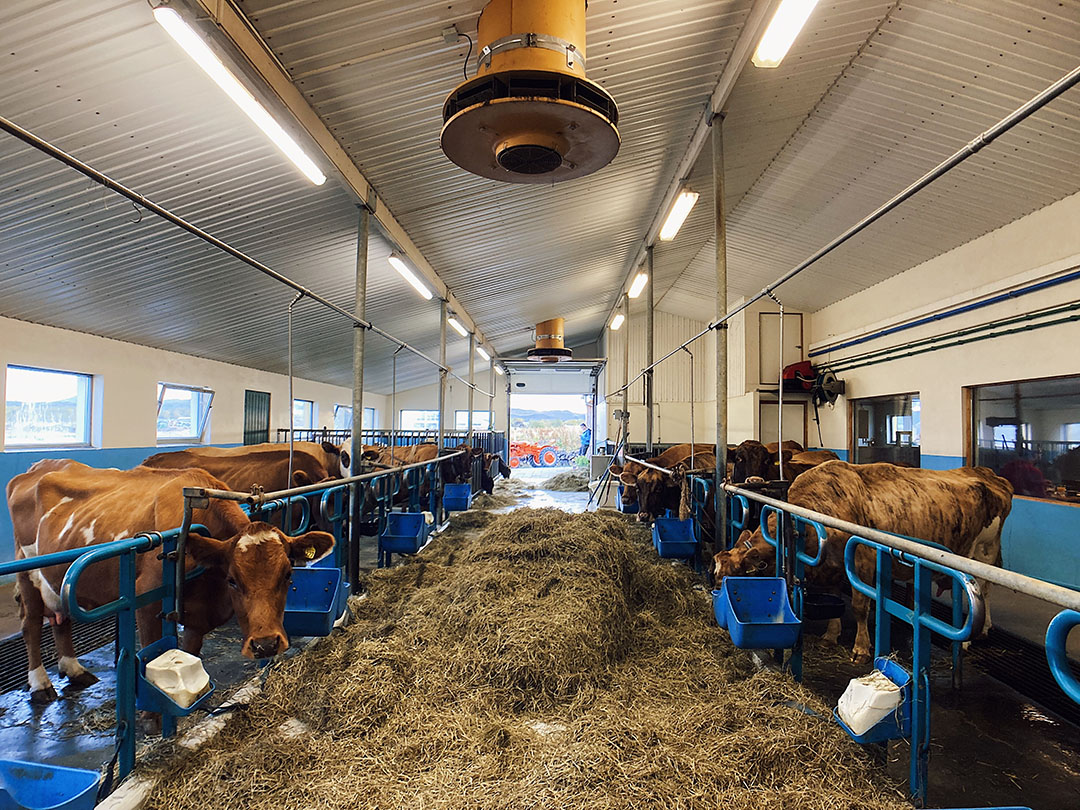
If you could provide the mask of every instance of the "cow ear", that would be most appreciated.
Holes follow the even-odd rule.
[[[225,570],[228,566],[230,545],[229,541],[223,541],[205,537],[196,533],[190,533],[185,544],[186,552],[195,562],[204,567]]]
[[[749,542],[753,534],[748,530],[744,529],[741,533],[738,539],[738,544],[745,544]]]
[[[334,455],[338,455],[340,452],[340,448],[336,445],[328,441],[323,441],[321,444],[322,449],[329,454]]]
[[[340,460],[340,464],[345,468],[349,468],[351,459],[350,454],[344,450],[339,450]]]
[[[624,485],[631,486],[636,485],[637,481],[637,476],[631,473],[625,473],[625,472],[619,475],[620,480]]]
[[[283,536],[283,538],[287,546],[290,559],[295,563],[300,562],[310,562],[322,557],[332,549],[335,544],[333,535],[320,531],[313,531],[296,537]]]
[[[623,472],[623,465],[612,464],[609,469],[612,474],[618,476]]]
[[[380,454],[378,450],[365,450],[362,454],[361,458],[365,461],[376,461],[379,457]]]
[[[302,470],[296,470],[293,474],[293,481],[295,486],[305,486],[313,482],[306,472]]]

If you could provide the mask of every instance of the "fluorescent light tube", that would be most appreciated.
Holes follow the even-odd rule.
[[[447,323],[463,337],[467,337],[469,333],[465,327],[454,317],[447,317]]]
[[[689,189],[683,189],[676,198],[668,215],[664,222],[659,234],[659,240],[664,241],[670,241],[674,240],[681,227],[696,203],[700,194]]]
[[[433,294],[413,272],[406,263],[403,257],[396,253],[392,253],[388,258],[389,262],[400,275],[426,300],[432,299]]]
[[[501,366],[495,364],[494,368],[497,374],[500,376],[504,375],[504,371]]]
[[[648,274],[640,271],[635,277],[628,291],[628,297],[632,299],[638,298],[648,282],[649,278]]]
[[[322,185],[327,178],[314,162],[270,114],[225,66],[196,32],[183,19],[175,9],[161,6],[153,10],[155,19],[184,50],[252,120],[286,157],[293,162],[314,185]]]
[[[482,346],[478,345],[476,347],[476,353],[486,362],[491,360],[490,355]]]
[[[621,313],[617,313],[612,320],[610,324],[610,330],[616,331],[620,328],[624,321],[626,317]]]
[[[778,67],[782,61],[817,4],[819,0],[783,0],[769,24],[752,57],[752,61],[755,66],[765,68]]]

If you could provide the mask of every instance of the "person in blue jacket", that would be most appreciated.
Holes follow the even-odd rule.
[[[583,456],[589,454],[592,432],[584,421],[581,425],[581,443],[579,452],[579,456]]]

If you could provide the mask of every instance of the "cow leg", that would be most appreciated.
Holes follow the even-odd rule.
[[[839,618],[829,619],[826,631],[823,636],[824,640],[833,644],[838,644],[841,631],[841,621]]]
[[[84,689],[98,682],[98,678],[82,666],[76,656],[72,639],[71,621],[65,618],[61,623],[54,623],[51,628],[58,656],[58,670],[60,674],[68,678],[68,688],[76,690]]]
[[[31,581],[28,573],[24,572],[17,575],[17,587],[20,599],[23,637],[26,648],[28,663],[28,679],[31,703],[42,704],[56,700],[58,696],[42,663],[40,643],[44,616],[44,604],[40,593]]]
[[[852,662],[856,664],[865,664],[871,660],[870,638],[868,628],[868,620],[870,609],[870,598],[853,589],[852,594],[852,606],[856,621],[857,629],[852,658]]]
[[[991,565],[1000,565],[1002,523],[1000,518],[995,518],[988,527],[984,529],[976,539],[970,555],[972,559]],[[985,609],[985,617],[980,636],[985,638],[992,626],[989,601],[989,595],[990,583],[980,579],[978,583],[982,593]]]

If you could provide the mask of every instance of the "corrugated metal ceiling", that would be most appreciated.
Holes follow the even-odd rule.
[[[623,147],[613,164],[588,178],[550,188],[508,186],[470,176],[450,163],[437,148],[442,100],[460,79],[465,47],[444,45],[439,29],[451,24],[473,35],[482,0],[461,3],[245,0],[238,3],[399,220],[502,354],[516,354],[529,344],[532,323],[562,314],[572,343],[594,339],[743,23],[750,1],[593,0],[589,5],[589,73],[614,95],[621,106]],[[1080,13],[1057,0],[823,0],[783,67],[769,72],[747,67],[728,102],[725,135],[732,295],[752,293],[1080,61]],[[332,181],[313,189],[157,28],[143,0],[8,0],[0,8],[0,111],[13,119],[346,307],[351,307],[356,215],[353,198]],[[134,209],[9,138],[0,138],[0,280],[5,290],[2,314],[276,371],[284,370],[287,290],[146,216],[137,224]],[[1080,189],[1078,102],[1074,91],[783,291],[786,303],[813,311]],[[656,247],[656,297],[668,311],[703,319],[712,316],[711,167],[707,148],[690,180],[703,196],[676,242]],[[438,306],[415,296],[384,262],[390,247],[375,234],[370,255],[369,318],[430,354],[438,353]],[[351,329],[334,316],[301,303],[297,324],[297,367],[304,376],[347,385],[350,379]],[[389,391],[391,345],[372,337],[366,371],[370,390]],[[432,368],[401,354],[398,380],[402,388],[435,381]],[[465,368],[466,342],[450,332],[450,363]]]
[[[1055,0],[1016,2],[996,0],[904,0],[895,4],[876,31],[885,3],[835,3],[820,7],[789,57],[778,71],[746,70],[730,102],[725,134],[729,213],[729,278],[732,295],[750,295],[763,287],[1080,62],[1080,7]],[[1080,92],[1073,90],[783,288],[780,296],[790,306],[813,311],[925,261],[1080,189]],[[711,302],[703,301],[699,291],[712,288],[711,157],[705,153],[695,170],[706,204],[687,222],[683,252],[699,249],[661,303],[663,308],[702,318],[713,317]],[[806,106],[812,91],[778,97],[810,65],[827,64],[819,78],[823,95],[810,111]],[[852,39],[839,48],[833,24],[848,20]],[[762,139],[778,139],[790,128],[790,141],[770,159],[774,145],[762,146]],[[847,55],[860,26],[869,34],[864,46]],[[767,164],[750,186],[745,164]],[[850,60],[834,82],[828,73]],[[862,6],[868,15],[856,22],[855,6]]]

